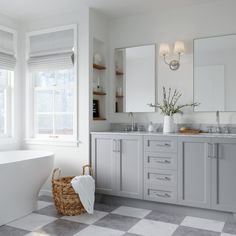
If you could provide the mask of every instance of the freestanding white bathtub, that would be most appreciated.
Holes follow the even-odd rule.
[[[36,209],[37,203],[37,199],[40,189],[47,179],[52,171],[54,159],[54,154],[50,152],[42,151],[20,150],[15,151],[8,151],[0,152],[0,226],[30,213]]]

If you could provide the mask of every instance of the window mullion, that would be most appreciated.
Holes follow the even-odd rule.
[[[7,93],[7,89],[8,88],[4,89],[4,135],[8,135],[8,126],[9,128],[8,121],[8,111],[7,113],[8,107],[8,98]]]
[[[55,129],[55,94],[56,90],[54,86],[53,91],[53,135],[55,135],[56,134]]]

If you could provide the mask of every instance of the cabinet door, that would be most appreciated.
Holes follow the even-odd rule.
[[[181,204],[190,206],[199,207],[210,208],[210,193],[211,163],[211,150],[212,148],[211,139],[205,138],[199,138],[183,137],[179,138],[178,145],[178,202]]]
[[[213,144],[214,142],[215,154],[212,160],[212,207],[213,209],[229,211],[236,212],[236,139],[222,138],[214,138]]]
[[[91,151],[92,155],[92,166],[94,171],[94,175],[96,183],[96,192],[100,193],[109,194],[114,194],[115,192],[115,168],[114,155],[116,151],[115,141],[113,140],[113,136],[109,135],[92,135],[92,147]]]
[[[122,136],[119,140],[119,148],[120,152],[119,152],[116,160],[117,166],[118,175],[117,183],[118,195],[133,198],[137,198],[142,199],[143,195],[143,141],[142,143],[143,138],[140,136]]]

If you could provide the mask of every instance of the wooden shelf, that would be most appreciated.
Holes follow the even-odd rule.
[[[124,73],[120,71],[116,71],[116,75],[120,76],[124,75]]]
[[[93,91],[93,95],[105,96],[107,94],[105,92],[101,92]]]
[[[96,64],[93,64],[93,68],[99,70],[105,70],[107,68],[105,66]]]
[[[101,121],[106,120],[106,118],[98,117],[93,117],[93,120],[97,121]]]

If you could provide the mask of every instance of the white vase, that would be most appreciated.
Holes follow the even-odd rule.
[[[174,120],[173,116],[164,116],[163,131],[163,133],[173,133],[174,131]]]

